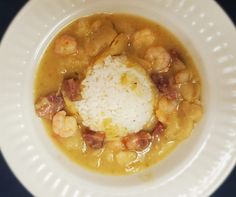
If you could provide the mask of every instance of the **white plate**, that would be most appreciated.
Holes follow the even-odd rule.
[[[221,184],[235,164],[236,158],[236,63],[235,59],[236,33],[233,25],[221,9],[211,0],[114,0],[31,0],[22,10],[15,19],[5,35],[1,45],[0,58],[1,64],[0,81],[1,135],[0,142],[2,151],[9,165],[17,177],[32,194],[39,196],[79,196],[83,197],[96,196],[136,196],[161,196],[166,197],[179,196],[208,196]],[[34,112],[33,101],[33,81],[39,60],[44,50],[54,35],[66,24],[78,17],[90,14],[95,12],[118,12],[131,13],[144,16],[164,25],[181,39],[194,57],[203,78],[205,115],[203,119],[190,138],[183,143],[166,159],[155,166],[142,173],[126,177],[116,177],[94,174],[81,168],[67,159],[52,143]]]

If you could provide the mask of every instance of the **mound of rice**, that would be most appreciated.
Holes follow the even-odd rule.
[[[124,57],[114,57],[108,56],[101,62],[96,64],[89,69],[85,78],[82,82],[81,100],[76,102],[76,107],[83,121],[84,125],[95,131],[101,131],[106,132],[106,135],[111,137],[122,136],[139,131],[150,122],[154,115],[154,98],[153,85],[149,77],[145,71],[138,66],[127,66],[127,59]]]

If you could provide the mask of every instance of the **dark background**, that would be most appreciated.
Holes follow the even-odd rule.
[[[0,152],[0,197],[32,197],[27,191],[19,182],[14,176],[8,167]],[[6,29],[16,14],[20,9],[27,1],[25,0],[0,0],[0,41]],[[224,183],[211,197],[236,197],[236,167],[234,170]],[[236,1],[232,0],[216,0],[223,8],[228,14],[236,25]]]

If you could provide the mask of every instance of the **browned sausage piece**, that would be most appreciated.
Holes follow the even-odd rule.
[[[173,99],[173,100],[177,98],[178,96],[176,88],[174,87],[170,79],[171,78],[166,75],[162,74],[153,73],[151,76],[151,77],[153,81],[160,93],[161,93],[169,99]]]
[[[170,54],[173,62],[174,61],[177,59],[181,59],[180,54],[176,51],[178,50],[172,49],[170,50]]]
[[[152,135],[154,139],[160,137],[160,135],[162,135],[165,129],[165,126],[159,121],[158,121],[152,133]]]
[[[172,100],[176,100],[178,96],[177,90],[173,87],[170,87],[168,91],[168,93],[167,91],[164,95],[169,99]]]
[[[64,101],[61,95],[57,95],[56,91],[43,97],[40,97],[37,101],[35,105],[35,109],[37,114],[39,117],[51,120],[55,113],[59,112],[60,110],[64,108]]]
[[[89,148],[97,149],[102,148],[104,144],[105,137],[105,133],[101,132],[95,132],[90,130],[86,130],[82,135],[85,142],[87,146],[91,147]]]
[[[150,133],[144,131],[140,131],[140,132],[132,134],[130,134],[126,136],[122,139],[122,141],[127,149],[133,151],[141,151],[147,148],[149,145],[151,141],[151,137]]]
[[[71,78],[72,79],[67,79],[63,81],[62,87],[62,91],[63,95],[67,96],[71,101],[75,101],[77,99],[79,92],[79,81],[75,79]]]
[[[151,76],[152,79],[157,88],[160,92],[160,93],[164,93],[168,91],[170,84],[168,77],[164,75],[160,74],[153,73]]]

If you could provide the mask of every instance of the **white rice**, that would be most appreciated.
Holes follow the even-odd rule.
[[[84,125],[95,131],[102,131],[111,137],[112,136],[123,136],[131,133],[140,131],[144,126],[150,122],[154,114],[154,95],[151,82],[149,77],[143,69],[139,67],[129,67],[125,65],[126,59],[122,57],[113,57],[109,56],[103,61],[90,68],[85,78],[82,82],[82,86],[83,88],[81,93],[82,99],[76,103],[77,109],[83,121]]]

